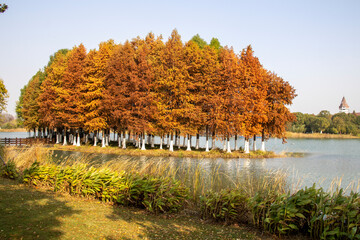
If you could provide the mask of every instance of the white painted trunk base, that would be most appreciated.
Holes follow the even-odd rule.
[[[109,139],[110,137],[107,133],[105,136],[105,146],[109,146]]]
[[[59,144],[60,143],[59,138],[59,133],[56,133],[56,144]]]
[[[154,138],[155,138],[152,134],[151,139],[151,148],[154,148],[155,147],[154,143],[155,141]]]
[[[195,149],[199,149],[199,138],[196,139],[196,144]]]
[[[253,142],[253,151],[256,151],[257,150],[256,143],[256,139],[254,139]]]
[[[186,151],[191,151],[191,146],[190,139],[188,136],[187,143],[187,147]]]
[[[231,153],[231,149],[230,140],[227,140],[227,152],[230,153]]]
[[[67,143],[66,135],[64,135],[64,140],[63,144],[64,146],[68,144]]]
[[[262,141],[261,146],[261,151],[265,152],[266,150],[265,145],[265,141]]]
[[[80,134],[78,132],[77,139],[77,145],[75,146],[80,146],[81,144],[80,138]]]
[[[105,137],[103,133],[102,138],[102,147],[105,147]]]
[[[209,142],[210,141],[206,140],[206,144],[205,149],[206,147],[205,151],[208,152],[209,152]]]
[[[173,140],[170,140],[170,142],[169,151],[173,152],[174,151],[173,146]]]
[[[92,146],[97,146],[97,138],[95,134],[94,136],[94,145]]]
[[[226,141],[225,139],[223,142],[223,151],[225,152],[227,150]]]
[[[145,138],[143,138],[142,141],[142,145],[141,150],[146,150],[145,145]]]
[[[162,151],[163,147],[163,137],[161,137],[160,140],[160,148]]]
[[[249,144],[249,140],[245,140],[244,151],[246,153],[250,153]]]
[[[126,140],[125,136],[122,140],[122,148],[125,149],[126,149]]]

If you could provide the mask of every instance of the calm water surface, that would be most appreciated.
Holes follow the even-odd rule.
[[[328,189],[332,180],[336,178],[342,178],[342,186],[345,187],[350,183],[360,181],[360,139],[288,139],[288,143],[282,145],[282,140],[276,139],[271,139],[266,143],[266,148],[277,153],[284,152],[302,152],[307,154],[303,157],[299,158],[248,159],[207,159],[177,158],[171,158],[178,166],[192,169],[200,166],[204,171],[211,172],[215,169],[229,176],[236,177],[243,169],[253,174],[265,170],[286,170],[289,174],[289,183],[297,183],[300,178],[302,186],[310,186],[314,183]],[[119,161],[126,159],[127,160],[142,162],[151,161],[165,161],[170,158],[156,157],[137,157],[121,156],[109,154],[90,154],[75,152],[54,151],[54,156],[59,159],[70,157],[78,158],[84,156],[91,159],[104,162],[115,159]],[[28,137],[29,133],[4,133],[0,132],[0,138],[9,137]],[[205,139],[201,137],[200,142],[201,147],[205,145]],[[222,142],[217,140],[216,145],[222,148]],[[239,139],[238,145],[243,146],[243,139]],[[260,148],[260,138],[257,147]],[[159,139],[154,139],[157,144]],[[193,144],[195,143],[195,139],[193,139]]]

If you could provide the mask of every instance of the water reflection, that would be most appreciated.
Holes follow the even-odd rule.
[[[136,161],[140,168],[151,162],[157,163],[162,162],[167,163],[169,168],[182,170],[182,178],[187,177],[187,182],[194,181],[190,174],[200,174],[204,175],[203,180],[207,185],[218,185],[224,187],[233,185],[240,176],[239,175],[249,174],[258,175],[268,170],[272,171],[281,170],[286,171],[288,175],[288,181],[291,186],[301,187],[310,186],[315,183],[327,190],[331,185],[331,181],[337,178],[342,178],[342,186],[345,187],[351,183],[359,181],[360,177],[360,140],[334,140],[290,139],[287,147],[290,151],[297,152],[303,151],[308,153],[305,157],[299,158],[292,157],[286,158],[262,159],[205,159],[182,158],[168,157],[151,157],[141,156],[137,157],[125,156],[121,156],[114,154],[101,154],[59,151],[54,151],[54,157],[59,161],[63,161],[70,158],[77,159],[87,159],[94,163],[105,163],[111,160],[122,161]],[[204,176],[210,176],[216,173],[221,176],[216,183],[210,181],[216,181]]]
[[[184,171],[195,173],[197,171],[208,175],[215,172],[221,173],[222,176],[227,176],[226,181],[232,182],[238,178],[241,173],[256,174],[269,170],[283,170],[288,172],[288,176],[289,182],[293,185],[298,185],[299,179],[301,182],[301,186],[310,186],[314,183],[319,183],[318,185],[326,189],[330,187],[332,180],[336,178],[342,178],[342,186],[346,187],[349,183],[359,181],[360,177],[360,139],[288,139],[288,144],[282,144],[282,140],[278,139],[270,139],[266,144],[266,148],[277,153],[284,152],[296,152],[307,153],[304,157],[300,158],[291,157],[285,158],[263,159],[200,159],[184,158],[162,157],[139,157],[121,156],[113,154],[98,154],[62,151],[54,151],[54,157],[59,161],[67,161],[71,158],[76,159],[86,159],[90,160],[94,163],[103,164],[111,160],[121,161],[132,161],[144,166],[148,161],[161,162],[167,162],[171,168],[180,168]],[[0,137],[29,137],[27,132],[10,133],[4,132],[0,132]],[[200,147],[205,147],[205,138],[200,136]],[[216,141],[216,146],[222,149],[222,141]],[[244,140],[240,137],[237,145],[242,146]],[[159,138],[155,138],[155,143],[159,143]],[[110,138],[115,139],[116,137],[113,133]],[[234,147],[234,138],[231,144]],[[259,146],[261,141],[256,141]],[[195,144],[195,138],[191,141]],[[184,141],[181,136],[181,143]]]

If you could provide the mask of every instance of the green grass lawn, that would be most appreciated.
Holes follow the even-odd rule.
[[[182,213],[174,215],[156,215],[150,214],[143,210],[110,205],[94,200],[63,195],[47,191],[43,189],[36,189],[20,184],[16,181],[0,178],[0,239],[169,239],[272,239],[271,236],[265,235],[243,226],[232,225],[228,226],[203,221],[197,216],[192,216]]]

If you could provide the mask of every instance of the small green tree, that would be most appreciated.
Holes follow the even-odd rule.
[[[202,50],[206,45],[208,45],[206,41],[205,40],[201,38],[199,34],[197,34],[191,38],[191,41],[195,42]]]
[[[8,92],[6,88],[2,79],[0,79],[0,113],[5,110],[6,110],[7,100],[8,96],[9,98]]]
[[[6,4],[0,4],[0,13],[2,13],[6,11],[8,7]]]
[[[212,38],[209,45],[210,47],[216,50],[220,50],[222,47],[218,39],[216,38]]]

